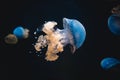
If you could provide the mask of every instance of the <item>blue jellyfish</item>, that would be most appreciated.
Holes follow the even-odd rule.
[[[29,29],[25,28],[25,29],[21,26],[16,27],[13,31],[13,33],[17,38],[22,39],[24,38],[25,39],[29,37]]]
[[[17,38],[21,38],[20,39],[24,37],[24,28],[21,26],[16,27],[13,31],[13,33]]]
[[[101,66],[104,70],[108,70],[116,66],[116,65],[120,64],[120,61],[115,58],[108,57],[103,59],[102,60],[100,64]]]
[[[34,46],[37,51],[41,51],[41,48],[45,47],[47,44],[48,46],[46,53],[46,58],[44,58],[48,61],[53,61],[57,60],[59,56],[56,54],[65,50],[64,49],[65,46],[70,44],[72,54],[73,53],[74,53],[76,49],[80,48],[83,44],[85,40],[86,34],[85,28],[84,27],[78,20],[74,19],[63,18],[63,28],[65,29],[60,29],[55,27],[57,24],[57,22],[53,21],[49,21],[44,24],[42,29],[43,33],[44,31],[46,35],[45,36],[41,35],[39,37],[36,44],[34,45],[36,46]]]
[[[111,15],[108,19],[108,27],[111,32],[116,35],[120,35],[120,15],[116,15],[115,14]]]
[[[112,15],[110,17],[109,15],[108,22],[108,27],[112,33],[116,35],[120,35],[120,5],[118,5],[114,7],[113,8],[111,11]]]

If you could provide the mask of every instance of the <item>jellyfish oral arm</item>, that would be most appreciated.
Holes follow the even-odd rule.
[[[67,44],[72,43],[74,43],[70,41],[73,41],[72,38],[68,32],[70,32],[66,29],[63,29],[63,30],[56,28],[58,29],[54,29],[54,28],[57,24],[57,22],[51,21],[48,22],[46,22],[43,27],[42,31],[46,33],[46,34],[47,35],[43,36],[40,35],[37,41],[37,42],[34,47],[35,47],[36,50],[39,51],[41,50],[42,46],[47,45],[48,45],[47,51],[46,54],[46,58],[44,58],[48,61],[53,61],[57,60],[59,56],[58,57],[57,53],[65,51],[64,50],[64,48]],[[46,40],[46,41],[44,44],[43,41],[44,41]]]
[[[58,59],[59,56],[56,54],[63,51],[63,47],[65,46],[61,43],[62,40],[61,39],[62,38],[62,35],[60,33],[61,30],[57,29],[57,30],[54,30],[54,27],[55,25],[53,26],[53,25],[45,26],[45,28],[47,28],[47,29],[45,29],[43,28],[43,30],[47,30],[48,32],[45,33],[49,33],[46,35],[46,38],[50,43],[48,43],[48,49],[46,53],[46,58],[45,58],[47,61],[55,61],[56,59]],[[54,24],[54,22],[49,24]],[[49,29],[48,29],[49,28]]]
[[[41,51],[41,48],[43,48],[47,46],[48,42],[46,39],[46,36],[40,35],[35,45],[34,46],[36,50],[37,51]]]

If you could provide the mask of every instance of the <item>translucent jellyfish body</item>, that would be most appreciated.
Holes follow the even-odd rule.
[[[112,16],[111,14],[108,18],[108,27],[111,32],[115,35],[120,35],[120,5],[118,5],[111,10],[112,14]]]
[[[57,53],[62,52],[64,51],[64,47],[69,44],[71,45],[71,50],[73,54],[77,48],[78,49],[80,47],[81,47],[85,40],[86,34],[86,32],[84,26],[78,21],[74,19],[63,18],[63,28],[65,29],[59,29],[55,27],[57,24],[57,22],[53,21],[49,21],[44,24],[42,30],[42,31],[46,33],[46,35],[45,36],[41,35],[39,37],[35,45],[34,46],[37,51],[41,51],[40,50],[48,45],[48,46],[45,59],[48,61],[53,61],[57,60],[59,56],[58,57]]]
[[[120,64],[120,61],[115,58],[107,57],[108,58],[104,58],[101,62],[100,64],[103,69],[107,70],[112,68],[119,64]]]

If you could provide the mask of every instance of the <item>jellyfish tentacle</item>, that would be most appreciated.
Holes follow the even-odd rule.
[[[45,59],[48,61],[53,61],[57,60],[59,56],[58,57],[58,53],[62,52],[64,51],[64,47],[69,44],[71,45],[71,52],[74,53],[76,49],[78,49],[83,43],[85,39],[86,34],[85,30],[83,26],[79,21],[72,19],[63,18],[63,25],[64,29],[59,29],[55,27],[57,24],[57,22],[53,21],[49,21],[44,24],[42,29],[43,33],[44,31],[46,35],[45,36],[41,36],[42,39],[38,40],[38,42],[36,44],[37,48],[36,49],[38,48],[39,51],[42,47],[43,48],[45,47],[42,45],[48,45],[47,51],[45,55],[46,55]]]

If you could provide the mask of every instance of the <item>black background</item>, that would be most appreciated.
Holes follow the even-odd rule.
[[[114,71],[106,71],[101,68],[100,63],[101,60],[106,57],[113,57],[119,59],[120,59],[120,36],[119,36],[112,34],[108,28],[107,23],[108,18],[111,14],[111,10],[112,8],[120,3],[119,0],[41,0],[37,1],[33,0],[33,1],[29,0],[25,1],[19,0],[20,1],[15,0],[17,1],[4,1],[0,2],[0,35],[0,61],[1,71],[2,75],[1,80],[55,80],[107,80],[120,80],[120,72]],[[62,29],[62,21],[63,17],[72,18],[79,20],[84,26],[86,30],[86,39],[83,45],[83,46],[76,50],[75,54],[73,56],[69,50],[69,48],[65,48],[64,52],[60,54],[60,56],[58,60],[54,62],[48,62],[44,60],[44,53],[38,57],[35,53],[33,48],[32,43],[35,43],[33,32],[35,31],[38,26],[42,25],[45,21],[49,21],[50,20],[58,22],[58,27]],[[23,40],[19,40],[17,44],[13,45],[6,44],[4,41],[4,38],[7,34],[12,33],[13,29],[19,25],[21,25],[30,30],[30,37],[27,39]],[[34,51],[30,55],[29,51]]]

